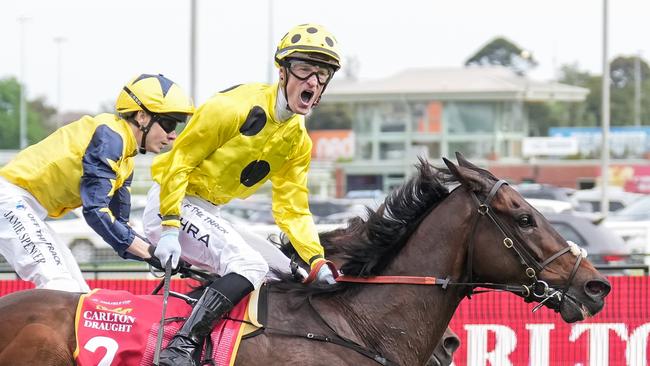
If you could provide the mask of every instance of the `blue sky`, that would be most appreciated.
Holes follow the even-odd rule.
[[[215,92],[243,82],[267,81],[272,54],[281,36],[294,25],[313,21],[327,26],[337,37],[345,55],[357,58],[360,64],[359,74],[363,78],[385,77],[410,67],[460,67],[467,58],[493,37],[500,35],[531,51],[540,64],[532,76],[538,79],[551,79],[560,65],[575,62],[582,68],[595,73],[602,69],[602,0],[450,0],[329,0],[325,1],[287,0],[198,0],[198,63],[197,102],[201,103]],[[110,103],[130,76],[142,73],[163,73],[189,91],[189,0],[122,0],[100,1],[66,0],[20,0],[0,4],[0,32],[3,48],[0,64],[0,77],[18,76],[20,68],[20,29],[18,16],[30,17],[25,24],[25,77],[30,97],[45,96],[50,104],[57,105],[57,48],[54,37],[62,37],[61,102],[63,110],[96,112],[101,104]],[[646,19],[650,11],[650,2],[646,0],[610,0],[610,56],[640,53],[650,59],[650,23]],[[269,10],[272,6],[273,35],[269,38]]]

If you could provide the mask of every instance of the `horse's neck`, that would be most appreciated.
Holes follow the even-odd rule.
[[[367,346],[375,349],[399,364],[412,364],[423,363],[430,355],[444,331],[461,299],[461,289],[452,286],[445,290],[438,286],[388,285],[362,285],[359,291],[351,291],[335,302],[341,310],[341,314]],[[383,275],[401,275],[443,277],[449,276],[454,280],[458,280],[462,275],[465,263],[466,242],[470,231],[466,229],[472,212],[466,200],[450,198],[444,201],[423,221],[404,247],[388,267]]]

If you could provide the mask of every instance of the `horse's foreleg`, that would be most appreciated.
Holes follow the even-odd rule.
[[[0,366],[46,365],[49,366],[72,366],[74,363],[72,352],[68,347],[66,340],[62,339],[62,336],[49,327],[42,324],[34,323],[24,327],[9,344],[4,347],[0,353]]]

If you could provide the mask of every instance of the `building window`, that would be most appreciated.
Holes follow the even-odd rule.
[[[352,124],[354,130],[356,134],[360,136],[367,135],[371,135],[372,133],[372,106],[369,108],[358,108],[357,118]]]
[[[437,158],[441,156],[440,146],[440,142],[414,142],[411,147],[411,155],[414,157]]]
[[[431,101],[427,103],[413,103],[411,106],[411,115],[412,131],[420,135],[425,134],[440,134],[441,130],[441,126],[443,106],[442,102],[436,101]]]
[[[357,141],[357,152],[356,156],[363,160],[371,160],[372,158],[372,142],[368,141]]]
[[[482,141],[453,142],[449,142],[449,148],[450,154],[456,152],[461,152],[466,158],[471,159],[487,159],[491,157],[495,151],[493,142],[490,140],[486,140]]]
[[[383,177],[380,175],[347,175],[347,191],[370,190],[383,190]]]
[[[402,132],[406,131],[407,122],[411,119],[408,113],[408,109],[405,103],[398,102],[396,103],[387,103],[378,105],[377,108],[375,117],[379,123],[380,128],[380,132],[386,133],[395,132]]]
[[[393,160],[400,159],[404,158],[405,153],[404,149],[405,147],[403,142],[396,143],[392,143],[384,142],[380,144],[380,160]]]
[[[494,133],[496,126],[495,103],[469,102],[450,102],[445,104],[443,114],[445,121],[447,125],[447,129],[450,134],[477,134]]]

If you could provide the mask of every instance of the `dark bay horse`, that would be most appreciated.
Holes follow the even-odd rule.
[[[348,280],[363,278],[392,283],[374,284],[341,282],[331,287],[306,286],[287,279],[273,285],[269,295],[269,318],[264,333],[241,342],[235,365],[423,365],[427,362],[459,303],[476,287],[503,289],[556,310],[566,322],[580,321],[599,312],[610,289],[609,283],[582,255],[579,249],[567,243],[551,226],[542,215],[530,206],[517,192],[485,170],[478,168],[457,154],[458,165],[444,159],[448,169],[437,169],[421,161],[418,174],[389,196],[383,207],[365,220],[353,220],[347,228],[336,230],[321,237],[333,243],[342,261],[341,269]],[[73,353],[76,347],[73,325],[75,308],[79,295],[45,290],[31,290],[0,297],[0,365],[73,365]]]

